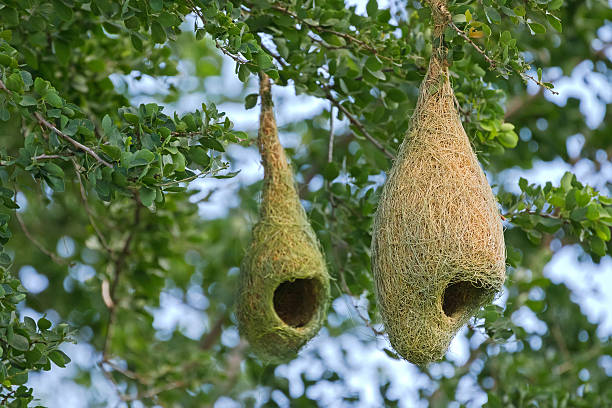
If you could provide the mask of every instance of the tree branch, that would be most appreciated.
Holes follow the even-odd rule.
[[[327,162],[330,163],[333,161],[334,136],[334,131],[333,110],[333,106],[334,105],[330,106],[330,119],[329,124],[330,128],[329,133],[328,154],[327,158]]]
[[[298,17],[298,15],[287,8],[277,3],[272,5],[272,9],[276,10],[293,18],[302,24],[318,32],[322,32],[335,35],[355,44],[377,56],[382,59],[395,63],[394,59],[381,54],[378,49],[362,40],[352,35],[323,27],[315,24],[309,23]]]
[[[62,265],[66,264],[67,261],[59,257],[47,249],[38,241],[31,235],[19,213],[15,211],[15,216],[22,230],[27,238],[42,252],[49,257],[56,263]]]
[[[222,51],[222,53],[228,56],[234,60],[238,63],[243,64],[250,62],[239,55],[234,54],[227,50],[217,39],[213,39],[215,42],[215,46]],[[187,2],[191,8],[194,13],[199,17],[203,25],[205,25],[206,21],[200,9],[196,5],[193,1],[187,0]]]
[[[354,117],[338,100],[334,98],[329,89],[330,88],[325,87],[324,90],[326,94],[327,99],[343,113],[349,120],[354,126],[356,126],[371,143],[380,150],[389,158],[393,160],[397,157],[384,147],[380,142],[370,135],[361,122]]]
[[[98,156],[98,154],[88,147],[73,139],[58,129],[54,125],[49,122],[37,112],[34,112],[34,115],[40,124],[49,129],[52,130],[74,146],[75,147],[85,152],[91,156],[97,161],[107,167],[113,168],[113,166]]]
[[[140,216],[141,204],[136,200],[133,225],[129,229],[129,234],[125,241],[122,249],[115,260],[113,281],[110,285],[108,296],[111,302],[105,302],[109,310],[109,316],[106,328],[106,334],[103,347],[103,360],[108,360],[108,350],[111,338],[112,338],[112,330],[116,315],[117,304],[115,296],[119,281],[122,273],[126,258],[129,253],[131,243],[135,234],[137,227],[140,221]]]
[[[207,335],[201,340],[200,345],[201,350],[210,350],[218,340],[222,333],[222,328],[224,323],[227,318],[227,312],[223,312],[217,319],[215,323]]]
[[[87,214],[91,225],[99,240],[102,246],[112,257],[113,253],[112,249],[108,245],[101,231],[98,227],[94,220],[93,212],[89,206],[87,197],[80,173],[78,169],[78,165],[74,159],[71,159],[73,163],[77,177],[80,189],[80,194]]]

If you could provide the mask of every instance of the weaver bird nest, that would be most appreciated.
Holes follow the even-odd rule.
[[[378,305],[392,346],[403,357],[416,364],[425,364],[443,357],[454,335],[482,306],[491,301],[502,286],[505,278],[505,249],[502,225],[495,198],[460,121],[444,58],[434,54],[423,82],[409,132],[400,147],[398,156],[388,176],[375,217],[372,247],[372,261]]]
[[[270,92],[270,80],[263,74],[260,79],[260,93],[262,105],[258,143],[264,169],[264,182],[260,212],[260,220],[254,228],[252,241],[241,266],[240,284],[237,302],[237,315],[240,334],[246,338],[259,358],[268,362],[282,362],[293,358],[301,347],[316,335],[325,320],[330,294],[329,276],[319,243],[299,199],[292,172],[278,138]]]

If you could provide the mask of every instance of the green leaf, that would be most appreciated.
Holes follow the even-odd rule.
[[[56,164],[52,162],[49,161],[44,163],[45,164],[41,167],[45,169],[49,175],[60,178],[64,178],[64,172],[61,167]]]
[[[52,325],[50,321],[47,319],[43,317],[44,318],[40,318],[37,323],[39,329],[42,330],[48,330],[51,326]]]
[[[150,0],[149,5],[150,3],[151,9],[152,11],[157,12],[161,11],[163,8],[163,0]]]
[[[8,340],[9,345],[18,350],[23,351],[27,351],[29,348],[29,342],[27,338],[21,335],[17,334],[13,334]]]
[[[562,24],[560,19],[551,14],[547,14],[547,19],[549,23],[556,31],[561,32],[562,32]]]
[[[548,10],[555,10],[560,9],[563,4],[563,0],[551,0],[549,4],[548,5]]]
[[[485,7],[485,13],[487,16],[488,20],[492,23],[496,23],[496,24],[501,22],[501,16],[497,10],[491,7]]]
[[[596,236],[591,238],[590,244],[590,248],[593,253],[597,255],[602,257],[606,255],[606,247],[605,242],[598,236]]]
[[[590,204],[586,207],[586,218],[592,221],[599,219],[600,215],[599,209],[597,204],[594,203]]]
[[[387,356],[393,359],[398,360],[402,360],[402,359],[398,354],[391,350],[387,348],[383,348],[383,350]]]
[[[529,22],[528,25],[535,34],[542,34],[546,32],[546,28],[544,25],[537,23],[533,22]]]
[[[519,5],[519,6],[514,7],[513,11],[519,16],[523,17],[524,15],[525,17],[526,12],[525,8],[523,6]]]
[[[339,168],[337,163],[333,162],[326,164],[322,173],[322,174],[326,180],[331,181],[335,179],[339,174]]]
[[[498,133],[498,139],[501,145],[507,148],[515,148],[518,142],[518,136],[515,132],[511,131],[509,132]]]
[[[139,118],[138,115],[132,113],[126,112],[124,112],[123,115],[127,122],[131,124],[136,124],[139,122]]]
[[[61,97],[54,91],[48,91],[43,98],[50,105],[56,108],[62,108],[63,106],[63,101]]]
[[[155,154],[148,150],[139,150],[134,154],[130,163],[129,168],[150,164],[155,158]]]
[[[256,105],[258,100],[259,94],[255,93],[253,93],[248,95],[247,95],[245,99],[245,109],[247,109],[247,110],[252,108]]]
[[[577,222],[585,220],[586,218],[587,209],[583,207],[581,208],[577,208],[573,210],[570,214],[570,219]]]
[[[366,10],[369,17],[375,17],[378,12],[378,4],[376,0],[369,0],[366,6]]]
[[[57,14],[61,19],[65,21],[69,21],[71,20],[73,16],[73,12],[71,7],[66,6],[63,2],[59,0],[55,0],[53,3],[55,10]]]
[[[189,151],[189,156],[191,160],[192,161],[204,167],[207,167],[210,163],[210,159],[208,155],[206,153],[205,149],[199,146],[194,146],[196,147],[192,147]]]
[[[173,162],[175,166],[175,171],[180,172],[184,172],[185,170],[186,161],[184,156],[182,153],[178,152],[177,153],[172,155]]]
[[[225,150],[223,146],[218,140],[211,138],[202,138],[201,140],[200,138],[200,143],[205,147],[221,152],[225,152]]]
[[[139,195],[141,203],[145,206],[148,207],[152,205],[154,200],[156,196],[156,190],[143,186],[139,189]]]
[[[154,21],[151,25],[151,32],[152,38],[155,43],[161,44],[165,43],[166,39],[166,33],[163,27],[158,21]]]
[[[226,179],[235,177],[236,175],[240,173],[240,170],[233,172],[229,172],[221,175],[217,175],[213,176],[214,178],[221,179]]]
[[[20,74],[18,73],[13,73],[7,78],[5,82],[5,86],[11,91],[15,92],[20,93],[23,91],[24,87],[24,82]]]
[[[365,65],[371,72],[378,71],[383,67],[383,64],[378,57],[374,56],[370,56],[366,61]]]
[[[372,71],[367,68],[364,71],[364,73],[368,73],[369,74],[375,78],[382,81],[386,80],[386,78],[385,74],[381,71]]]
[[[24,316],[24,324],[29,332],[36,332],[36,322],[30,317],[26,316],[25,318]]]
[[[66,364],[68,364],[71,360],[65,353],[59,350],[54,350],[50,352],[49,352],[48,356],[50,360],[54,362],[58,367],[64,368]]]
[[[29,95],[24,95],[21,100],[20,103],[20,105],[25,107],[30,106],[35,106],[37,103],[36,99]]]
[[[238,70],[238,77],[241,82],[246,82],[249,78],[251,72],[247,66],[243,64],[242,66],[241,64]]]
[[[564,191],[569,191],[572,187],[572,182],[575,178],[574,174],[570,172],[565,172],[562,178],[560,185]]]
[[[598,198],[601,203],[605,205],[612,205],[612,197],[602,196],[604,195],[599,195]]]
[[[121,148],[120,150],[117,146],[107,145],[101,145],[101,150],[112,159],[112,160],[117,161],[120,159],[121,155]]]
[[[596,235],[600,238],[605,241],[609,241],[611,238],[611,232],[610,227],[601,222],[600,222],[596,224],[595,224],[594,228]]]

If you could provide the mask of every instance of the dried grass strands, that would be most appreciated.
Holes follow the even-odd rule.
[[[270,90],[270,79],[263,73],[260,78],[261,111],[258,144],[264,169],[264,182],[260,212],[260,220],[254,228],[252,240],[242,264],[236,314],[238,319],[240,334],[246,338],[259,358],[267,362],[283,362],[295,357],[299,349],[317,333],[325,320],[330,294],[329,276],[319,243],[299,199],[292,172],[278,137]]]
[[[372,245],[372,261],[378,305],[392,346],[403,357],[416,364],[425,364],[442,358],[456,332],[484,305],[491,301],[502,286],[505,279],[505,248],[501,221],[496,201],[460,121],[448,75],[444,48],[434,50],[420,93],[409,132],[400,147],[398,156],[389,173],[375,217]],[[436,29],[441,44],[440,16],[437,16]]]

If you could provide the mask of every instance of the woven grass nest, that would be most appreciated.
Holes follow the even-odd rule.
[[[299,199],[292,172],[278,138],[270,91],[270,79],[262,74],[260,78],[260,95],[262,103],[258,143],[264,169],[264,181],[260,211],[260,219],[253,229],[252,241],[242,262],[236,314],[241,335],[248,340],[254,353],[265,362],[278,363],[293,359],[300,348],[316,335],[325,320],[330,296],[329,276],[319,243]]]
[[[423,82],[409,132],[402,143],[383,190],[375,217],[372,247],[372,259],[377,300],[389,339],[396,352],[411,362],[422,365],[442,358],[455,334],[482,306],[490,302],[501,288],[505,279],[505,249],[501,219],[494,196],[460,121],[454,102],[454,94],[449,81],[447,64],[439,49],[431,58],[427,74]]]

